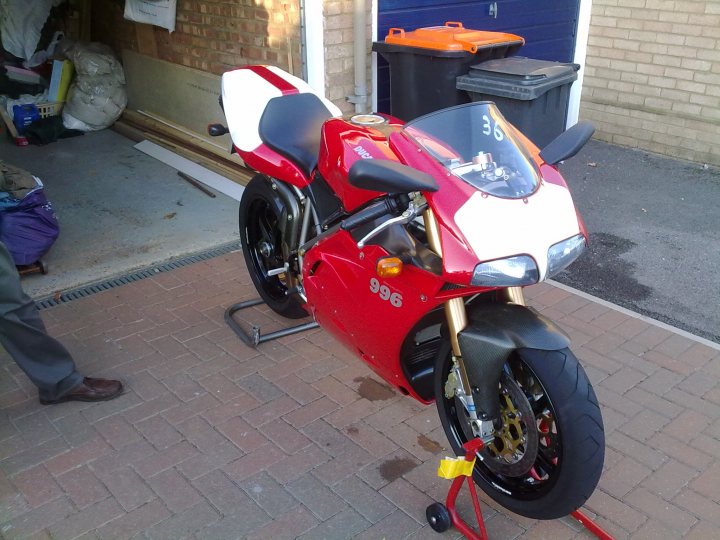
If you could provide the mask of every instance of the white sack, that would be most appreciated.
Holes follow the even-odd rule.
[[[60,4],[63,0],[0,0],[0,32],[2,36],[2,45],[5,50],[15,56],[26,60],[30,59],[35,52],[41,35],[41,31],[50,13],[52,7]]]

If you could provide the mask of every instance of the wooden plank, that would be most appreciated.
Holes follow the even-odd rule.
[[[224,116],[219,104],[220,90],[220,76],[189,68],[124,49],[122,57],[127,81],[128,109],[145,111],[189,130],[201,138],[225,148],[230,148],[231,140],[228,134],[214,139],[205,132],[209,123],[224,122]]]

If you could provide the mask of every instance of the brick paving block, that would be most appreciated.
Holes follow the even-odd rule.
[[[230,442],[226,440],[224,442],[208,447],[196,455],[184,461],[177,466],[184,476],[191,480],[206,474],[211,471],[222,467],[236,460],[242,456],[243,452]]]
[[[682,538],[678,532],[670,530],[662,524],[654,521],[648,521],[638,530],[632,535],[633,540],[669,540]]]
[[[618,428],[623,433],[642,442],[646,441],[651,438],[654,434],[663,431],[663,428],[671,421],[663,416],[648,410],[644,410]]]
[[[119,469],[127,466],[153,454],[156,450],[144,439],[138,442],[133,443],[116,450],[106,453],[89,463],[90,468],[97,473],[97,471],[101,471],[105,473],[110,473]]]
[[[720,406],[716,405],[709,401],[687,393],[678,388],[673,388],[665,394],[665,398],[675,403],[698,413],[702,416],[706,415],[712,418],[720,418]]]
[[[295,453],[311,444],[313,442],[309,439],[297,429],[282,419],[278,419],[277,421],[268,423],[259,428],[262,434],[273,442],[277,446],[289,454]]]
[[[691,394],[699,397],[702,396],[714,388],[718,385],[718,378],[703,372],[697,372],[690,375],[676,386],[677,387]]]
[[[265,403],[274,400],[283,396],[285,394],[276,385],[257,374],[251,374],[238,381],[238,385],[243,389],[249,393],[259,401]]]
[[[57,481],[62,488],[65,494],[69,496],[77,508],[81,510],[106,498],[111,494],[105,487],[89,469],[87,465],[71,470],[57,477]]]
[[[710,525],[703,522],[699,522],[690,530],[684,538],[687,540],[706,540],[712,538],[717,534],[717,530],[716,526]]]
[[[124,513],[118,502],[112,499],[106,499],[81,511],[62,521],[54,524],[48,527],[50,533],[53,538],[74,538],[94,529],[101,527]]]
[[[196,416],[204,414],[207,411],[220,406],[221,402],[208,393],[205,393],[190,401],[183,403],[178,400],[179,404],[161,414],[171,425],[176,425]]]
[[[268,443],[268,439],[256,429],[239,417],[234,417],[223,423],[215,426],[221,433],[241,450],[246,454]]]
[[[601,489],[596,489],[586,502],[585,507],[591,511],[612,521],[627,531],[631,532],[637,530],[648,519],[645,515],[622,501],[606,493]]]
[[[194,487],[182,476],[174,469],[172,468],[166,470],[151,477],[147,478],[148,484],[163,501],[166,507],[174,513],[179,513],[193,506],[201,501],[202,497]]]
[[[227,439],[205,420],[197,415],[182,422],[175,425],[175,426],[185,438],[197,448],[202,451],[211,451],[224,443],[228,443]]]
[[[298,378],[295,374],[291,374],[281,377],[273,377],[272,379],[278,388],[282,389],[285,393],[301,405],[304,405],[314,401],[324,396],[312,386]]]
[[[404,422],[419,433],[425,434],[435,429],[440,426],[440,422],[436,406],[433,404],[425,406],[422,406],[418,412],[411,417],[405,420]]]
[[[344,500],[322,483],[312,474],[312,473],[308,473],[284,486],[290,493],[323,522],[348,507]]]
[[[578,532],[560,519],[561,520],[540,520],[525,532],[524,536],[538,540],[560,540],[576,538],[578,536]]]
[[[130,376],[126,376],[125,381],[142,400],[147,401],[151,400],[167,392],[166,387],[159,382],[146,371],[144,371]]]
[[[30,469],[24,471],[14,476],[11,480],[17,488],[23,495],[31,507],[37,507],[57,497],[61,494],[61,489],[43,465],[39,465]]]
[[[205,321],[197,324],[192,325],[183,330],[177,331],[170,335],[182,343],[186,342],[209,333],[217,329],[220,323],[216,323],[205,318]]]
[[[687,533],[698,520],[676,506],[660,498],[643,488],[638,487],[624,497],[624,501],[646,514],[651,519],[659,522],[682,534]]]
[[[332,376],[327,376],[312,383],[312,386],[323,395],[325,395],[340,405],[343,406],[350,404],[358,398],[357,394],[346,385],[334,377]]]
[[[709,467],[702,471],[698,477],[690,483],[690,487],[695,491],[717,502],[720,501],[720,462],[716,461]]]
[[[609,407],[627,417],[632,417],[644,410],[642,406],[622,395],[621,395],[610,389],[604,384],[594,385],[595,392],[603,411]]]
[[[278,540],[293,540],[318,524],[318,521],[306,507],[298,506],[288,512],[276,518],[269,523],[253,531],[247,536],[247,540],[265,540],[269,539]]]
[[[434,459],[439,452],[445,447],[445,440],[443,437],[442,442],[431,439],[429,437],[419,434],[409,426],[405,424],[401,424],[394,427],[391,432],[387,434],[390,439],[404,449],[416,457],[418,460],[423,461],[430,459]]]
[[[375,457],[381,457],[398,450],[398,445],[380,432],[361,421],[346,427],[343,431],[354,442],[366,450]]]
[[[660,396],[664,395],[672,388],[683,380],[683,376],[664,368],[660,368],[637,386],[642,389]]]
[[[209,360],[199,364],[187,371],[188,376],[197,381],[205,390],[213,395],[221,402],[228,402],[243,392],[235,383],[220,372],[236,365],[237,360],[223,352],[222,355],[212,360]]]
[[[27,448],[0,461],[0,467],[6,474],[13,475],[25,470],[31,468],[66,452],[70,447],[60,436],[56,438],[30,448]]]
[[[295,355],[295,351],[277,341],[269,341],[259,345],[257,349],[265,356],[277,362],[287,359]],[[281,325],[283,328],[288,326],[287,319],[282,319],[282,323]],[[270,326],[266,330],[271,331]],[[302,321],[296,321],[299,323]]]
[[[2,524],[1,528],[2,534],[9,538],[24,538],[40,531],[57,523],[63,523],[75,510],[67,497],[59,497],[43,505],[17,516]]]
[[[113,452],[113,450],[100,436],[69,450],[45,462],[45,465],[49,472],[56,476],[74,468],[81,466]]]
[[[131,409],[144,402],[141,398],[130,389],[125,388],[125,393],[116,398],[108,401],[93,403],[91,407],[86,408],[81,412],[85,419],[92,424],[111,416]]]
[[[654,349],[663,354],[673,357],[683,356],[688,351],[695,345],[695,342],[683,336],[675,334],[672,334],[665,340],[656,346]]]
[[[681,441],[673,437],[669,437],[663,433],[659,433],[648,440],[648,445],[664,453],[667,457],[672,458],[696,470],[701,470],[707,467],[713,461],[713,457],[706,453],[689,446],[686,441]]]
[[[345,540],[353,537],[370,526],[370,523],[359,514],[352,509],[348,509],[328,520],[323,522],[303,535],[299,537],[302,540],[315,540],[321,538],[325,540]]]
[[[257,355],[247,359],[240,359],[232,366],[221,371],[221,374],[231,380],[237,383],[244,389],[248,389],[244,386],[238,383],[248,377],[254,375],[258,375],[258,372],[263,368],[267,367],[269,363],[267,357],[255,354]],[[236,357],[238,356],[228,353],[232,356]],[[273,395],[277,398],[277,393]]]
[[[626,338],[612,332],[607,331],[592,339],[583,345],[583,347],[602,355],[606,355],[612,351],[618,349],[626,342]]]
[[[591,366],[608,375],[615,373],[623,368],[623,362],[614,359],[609,355],[599,354],[582,346],[578,347],[571,344],[573,350],[580,363],[584,366]]]
[[[693,372],[694,368],[688,364],[679,359],[665,355],[655,350],[649,350],[642,355],[644,359],[657,365],[684,376],[688,376]]]
[[[222,470],[235,482],[239,482],[250,476],[254,475],[259,471],[264,470],[273,464],[283,459],[286,455],[273,444],[269,444],[222,466]]]
[[[156,351],[146,340],[144,340],[140,335],[136,334],[120,340],[116,341],[115,344],[120,352],[120,356],[126,361],[138,359],[151,355]]]
[[[28,446],[33,446],[42,444],[57,437],[59,433],[43,411],[42,410],[23,417],[14,421],[14,424],[21,436],[25,441]]]
[[[194,480],[193,484],[221,515],[231,515],[249,506],[254,506],[255,504],[243,490],[236,484],[221,470],[214,470],[207,474]]]
[[[602,477],[602,489],[617,498],[621,499],[642,481],[650,475],[653,471],[631,458],[626,456],[621,459],[617,464],[605,472]]]
[[[683,408],[661,397],[654,393],[649,392],[639,387],[634,387],[626,392],[625,397],[634,402],[650,409],[670,419],[676,418],[683,410]]]
[[[132,510],[154,499],[155,495],[144,480],[132,469],[128,466],[124,466],[113,471],[106,471],[101,469],[93,468],[94,473],[110,492],[121,506],[127,511]]]
[[[684,411],[663,429],[663,434],[670,435],[682,441],[692,440],[698,433],[702,433],[711,422],[710,418],[694,411]]]
[[[276,422],[283,416],[299,407],[299,404],[291,398],[285,395],[280,395],[269,401],[268,401],[243,415],[244,419],[253,426],[257,427]]]
[[[194,536],[197,540],[242,539],[249,533],[268,523],[270,519],[266,513],[256,505],[250,508],[243,508],[241,512],[228,516],[224,517],[210,525],[199,529]]]
[[[359,540],[373,540],[379,538],[403,538],[412,533],[420,529],[420,525],[404,512],[400,510],[396,510],[392,515],[373,525],[355,537]]]
[[[656,471],[644,480],[641,485],[651,492],[667,500],[671,500],[678,493],[694,478],[699,475],[699,471],[681,463],[671,458]]]
[[[207,502],[203,501],[193,507],[181,513],[173,515],[148,529],[145,533],[145,537],[151,540],[178,540],[182,538],[187,538],[197,531],[209,527],[220,519],[219,515]],[[220,536],[216,538],[224,538]]]
[[[602,386],[603,386],[621,395],[644,380],[647,376],[643,373],[628,367],[623,367],[618,371],[611,375],[602,382]]]
[[[329,424],[339,429],[344,428],[361,420],[373,414],[381,408],[382,404],[378,402],[374,402],[364,398],[361,398],[349,404],[326,416],[325,419]]]
[[[109,539],[130,538],[137,534],[142,534],[145,530],[169,517],[171,514],[159,500],[154,500],[140,507],[109,522],[97,530],[98,536],[102,539]]]
[[[179,442],[182,440],[182,435],[167,422],[166,420],[159,416],[155,416],[139,422],[134,426],[143,436],[147,440],[157,449],[162,450]]]
[[[163,384],[182,401],[186,402],[196,398],[207,391],[197,382],[184,373],[178,373],[163,379]]]
[[[239,416],[248,411],[254,409],[261,404],[257,399],[242,391],[230,401],[226,403],[220,403],[216,406],[205,410],[200,413],[202,417],[211,424],[215,425],[220,424],[234,417]]]
[[[268,473],[280,483],[285,484],[298,478],[307,472],[312,470],[331,459],[331,457],[315,444],[313,443],[303,449],[272,464],[267,467]]]
[[[697,517],[704,522],[711,523],[716,527],[720,527],[720,504],[690,489],[683,489],[671,502],[686,510],[691,514]]]
[[[132,425],[170,410],[182,403],[175,395],[169,392],[163,387],[164,392],[152,399],[143,402],[123,413],[124,418]]]
[[[203,362],[190,352],[177,357],[166,359],[166,361],[150,368],[148,370],[152,376],[161,381],[169,377],[171,377],[184,372]]]
[[[394,452],[381,458],[375,460],[358,470],[356,474],[372,487],[377,490],[397,479],[402,477],[417,467],[420,463],[416,458],[401,448]]]
[[[113,415],[94,423],[94,427],[113,448],[117,449],[121,447],[141,440],[141,435],[122,415]]]
[[[327,485],[331,486],[362,468],[373,461],[373,456],[363,448],[351,443],[342,453],[330,460],[317,467],[314,472],[319,479]]]
[[[187,341],[182,344],[193,353],[200,358],[207,361],[216,358],[222,354],[224,354],[224,352],[215,342],[211,340],[205,335]]]
[[[328,356],[330,357],[323,358],[301,369],[297,370],[296,375],[302,380],[307,383],[312,384],[328,375],[339,372],[344,369],[344,365],[336,356]]]
[[[322,418],[338,409],[338,405],[333,401],[326,397],[320,397],[320,398],[310,402],[284,415],[284,419],[293,426],[297,428],[302,428],[310,423]]]
[[[372,488],[356,475],[353,475],[334,485],[332,489],[338,495],[366,519],[373,524],[378,522],[392,513],[396,507],[385,497]]]
[[[148,477],[180,464],[184,461],[198,455],[198,450],[185,440],[174,445],[141,458],[133,462],[132,466],[141,477]]]
[[[263,471],[241,481],[239,485],[259,506],[273,518],[278,516],[299,504],[297,500],[286,487],[282,486],[267,474],[269,473]]]
[[[402,478],[399,478],[380,489],[380,493],[396,506],[414,519],[418,523],[423,525],[427,522],[425,514],[425,509],[434,502],[430,497]]]

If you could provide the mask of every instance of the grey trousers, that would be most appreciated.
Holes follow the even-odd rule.
[[[60,398],[82,382],[83,378],[77,371],[72,357],[62,344],[48,335],[34,303],[22,290],[18,274],[14,262],[4,244],[0,241],[0,343],[18,365],[38,388],[40,399],[53,400]]]

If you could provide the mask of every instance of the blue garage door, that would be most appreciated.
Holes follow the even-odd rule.
[[[533,58],[569,62],[573,60],[579,5],[579,0],[498,0],[494,2],[461,0],[450,1],[428,0],[378,0],[378,40],[382,41],[390,28],[396,27],[411,30],[422,27],[442,25],[447,21],[460,21],[467,28],[482,30],[510,32],[524,37],[526,43],[517,54]],[[378,79],[378,111],[389,112],[390,103],[388,63],[378,55],[377,61]]]

